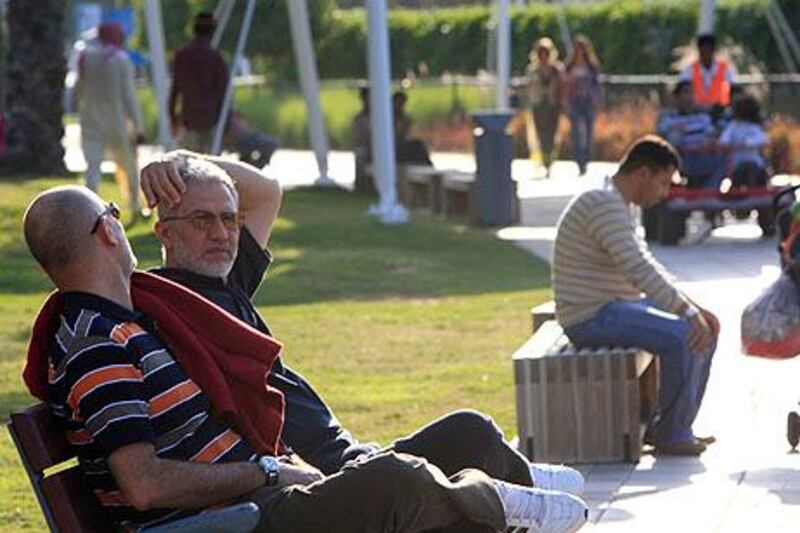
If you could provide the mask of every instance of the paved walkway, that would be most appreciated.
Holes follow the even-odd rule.
[[[653,246],[654,254],[675,274],[682,289],[719,315],[723,329],[705,401],[696,428],[699,434],[714,434],[719,439],[700,459],[644,457],[638,465],[614,464],[581,466],[588,480],[586,497],[591,506],[591,524],[583,530],[646,532],[672,531],[685,533],[747,531],[779,532],[800,531],[800,455],[789,453],[785,435],[785,416],[800,398],[800,359],[776,362],[742,356],[739,343],[739,317],[744,306],[778,275],[775,242],[762,240],[755,223],[735,223],[716,230],[709,239],[700,244],[671,247]],[[598,163],[589,164],[589,176],[578,178],[573,164],[557,162],[550,179],[529,179],[536,173],[528,161],[515,161],[513,171],[521,200],[521,226],[499,230],[498,237],[511,240],[549,262],[556,219],[571,196],[584,188],[600,186],[614,165]],[[270,171],[287,187],[312,184],[317,175],[311,152],[280,150],[275,156]],[[344,187],[353,186],[353,159],[349,153],[333,152],[329,159],[331,177]],[[441,168],[475,169],[472,156],[457,154],[434,154],[434,163]],[[67,138],[67,164],[78,172],[83,164],[73,131]],[[144,146],[139,153],[143,164],[159,154],[157,150]]]

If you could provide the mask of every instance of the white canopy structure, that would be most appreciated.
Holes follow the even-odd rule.
[[[306,0],[289,0],[287,3],[295,58],[299,74],[301,87],[307,104],[309,127],[312,147],[315,154],[319,171],[319,176],[316,181],[317,186],[335,186],[334,182],[328,175],[328,142],[324,124],[319,94],[318,76]]]
[[[159,0],[145,0],[144,5],[146,28],[151,51],[151,73],[153,80],[154,90],[159,111],[159,142],[167,150],[174,148],[175,142],[171,135],[167,102],[169,90],[167,85],[169,78],[165,53],[161,8]]]
[[[370,85],[370,120],[373,172],[373,177],[380,197],[379,202],[369,209],[368,214],[376,216],[383,222],[389,224],[398,224],[408,222],[408,212],[398,201],[396,191],[396,171],[394,130],[391,106],[391,85],[389,44],[386,5],[385,0],[367,0],[368,29],[368,65]]]
[[[511,49],[510,19],[509,14],[509,0],[498,0],[497,29],[497,64],[496,68],[497,84],[497,108],[501,111],[508,111],[509,107],[508,89],[510,85]]]

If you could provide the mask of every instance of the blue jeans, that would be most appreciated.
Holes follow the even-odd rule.
[[[565,332],[574,344],[586,346],[635,346],[660,357],[660,374],[659,411],[650,428],[650,436],[655,445],[690,441],[694,437],[691,427],[696,417],[704,395],[709,375],[714,345],[707,355],[701,357],[691,351],[686,340],[691,326],[680,317],[662,310],[650,298],[631,301],[620,300],[609,303],[602,307],[596,316],[577,325],[565,328]]]
[[[593,139],[593,125],[595,117],[595,113],[593,107],[588,104],[573,104],[570,109],[569,114],[571,125],[570,130],[574,154],[574,158],[580,169],[581,173],[585,173],[587,165],[590,159]]]

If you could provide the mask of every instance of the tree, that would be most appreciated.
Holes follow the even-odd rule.
[[[7,21],[8,32],[7,81],[5,108],[8,121],[8,151],[2,160],[2,174],[62,174],[67,173],[63,163],[64,151],[61,142],[63,135],[62,116],[63,112],[62,99],[66,66],[64,54],[64,0],[10,0],[8,4]]]

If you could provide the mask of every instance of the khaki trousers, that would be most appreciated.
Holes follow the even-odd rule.
[[[324,532],[329,533],[373,533],[437,531],[458,532],[489,532],[503,530],[506,526],[502,503],[491,479],[480,470],[466,469],[448,477],[437,467],[418,457],[390,452],[385,452],[349,463],[338,472],[319,482],[306,486],[292,486],[283,488],[263,487],[242,499],[255,502],[261,510],[261,522],[255,531],[274,533]]]
[[[82,149],[87,163],[86,186],[93,191],[97,192],[101,171],[101,164],[107,152],[117,167],[115,178],[133,213],[137,213],[140,209],[139,172],[137,161],[136,146],[127,139],[111,139],[107,140],[84,138],[82,140]]]

